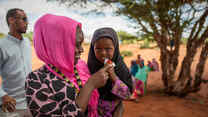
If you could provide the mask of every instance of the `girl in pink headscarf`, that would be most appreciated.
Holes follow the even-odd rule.
[[[107,69],[110,69],[111,66],[107,66],[102,68],[102,69],[91,76],[89,72],[86,64],[80,59],[80,55],[83,51],[82,44],[84,40],[83,35],[81,28],[81,24],[74,20],[67,17],[48,14],[43,16],[36,22],[34,30],[34,47],[37,55],[45,64],[44,66],[30,73],[26,79],[26,95],[28,107],[33,117],[66,117],[70,116],[75,117],[80,117],[84,116],[95,117],[97,116],[97,102],[99,95],[96,89],[105,85],[107,78]]]

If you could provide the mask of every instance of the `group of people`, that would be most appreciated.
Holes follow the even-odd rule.
[[[159,71],[159,65],[157,61],[153,57],[152,62],[150,61],[149,60],[147,65],[144,64],[144,60],[139,53],[136,60],[133,60],[131,61],[130,72],[134,77],[134,81],[135,87],[133,92],[132,99],[134,99],[137,103],[138,101],[139,96],[143,96],[146,92],[147,87],[147,83],[148,73],[151,71]]]
[[[83,51],[82,44],[84,40],[84,35],[82,31],[82,23],[68,17],[50,14],[46,14],[40,17],[35,24],[34,29],[33,42],[36,54],[40,60],[44,62],[43,66],[32,72],[32,60],[30,42],[21,35],[26,32],[28,23],[27,16],[22,9],[15,8],[8,10],[6,18],[9,28],[9,32],[5,39],[0,39],[0,74],[2,78],[2,86],[0,89],[0,116],[3,117],[122,117],[123,111],[123,105],[122,101],[129,98],[134,90],[133,85],[132,76],[129,70],[123,60],[119,50],[119,46],[118,37],[114,29],[107,27],[98,29],[94,32],[89,51],[87,64],[79,57]],[[107,63],[105,64],[105,58],[110,60],[115,64]]]

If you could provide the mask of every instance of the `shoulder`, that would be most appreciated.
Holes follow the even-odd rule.
[[[80,68],[88,69],[88,67],[85,61],[84,61],[80,59],[79,59],[77,64],[76,67],[78,68],[82,67]]]
[[[34,78],[32,79],[39,77],[46,76],[46,74],[48,74],[50,72],[46,67],[45,65],[41,67],[40,68],[33,71],[28,74],[28,78]]]
[[[0,38],[0,54],[5,54],[6,53],[6,49],[7,51],[11,46],[10,47],[11,43],[10,45],[11,42],[6,38],[2,38],[1,40]]]
[[[0,40],[0,48],[3,48],[7,46],[7,44],[11,43],[10,42],[8,38],[6,37],[1,39]]]
[[[77,64],[76,67],[81,75],[90,75],[90,73],[87,65],[86,62],[80,59]]]

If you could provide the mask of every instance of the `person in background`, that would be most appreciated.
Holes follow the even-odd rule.
[[[153,57],[152,62],[153,71],[159,71],[159,65],[155,58],[154,59]]]
[[[18,116],[23,117],[28,117],[31,115],[30,114],[27,110],[27,106],[24,86],[25,88],[25,79],[28,74],[32,71],[32,60],[30,43],[29,39],[27,39],[23,38],[22,34],[26,32],[28,24],[28,22],[27,17],[25,13],[22,9],[14,8],[7,11],[6,17],[7,23],[9,27],[9,32],[5,39],[0,39],[0,71],[2,79],[2,85],[0,89],[0,117],[14,117]]]
[[[60,16],[49,14],[45,14],[37,20],[34,30],[34,47],[37,55],[45,64],[40,68],[32,72],[27,76],[26,83],[26,94],[28,107],[33,116],[34,117],[93,117],[97,117],[97,102],[99,95],[96,89],[105,85],[108,78],[107,73],[111,66],[105,65],[107,66],[103,67],[98,71],[91,75],[90,74],[86,63],[80,59],[81,53],[84,51],[82,45],[84,38],[80,23],[70,18],[64,16]]]
[[[138,53],[136,62],[138,65],[143,62],[141,61],[144,61],[144,59],[142,58],[140,54],[139,55]]]
[[[148,64],[147,65],[150,69],[150,71],[154,71],[154,70],[152,62],[148,60]]]
[[[130,73],[134,76],[135,76],[137,72],[139,67],[138,66],[135,60],[132,60],[131,63],[130,69]]]
[[[143,61],[141,62],[140,62],[138,71],[135,76],[135,78],[142,81],[144,85],[144,95],[146,92],[147,86],[147,82],[148,74],[150,70],[150,68],[148,66],[144,65],[144,61]]]
[[[88,66],[91,73],[91,74],[95,73],[100,70],[103,66],[105,66],[104,62],[106,58],[110,60],[115,63],[115,67],[108,69],[108,74],[109,78],[105,86],[104,86],[98,89],[100,95],[98,105],[98,111],[99,117],[122,117],[123,110],[122,105],[122,100],[127,99],[129,98],[133,90],[133,87],[132,76],[129,71],[121,56],[119,49],[118,37],[114,29],[107,27],[102,28],[98,29],[94,32],[90,47],[88,58]]]

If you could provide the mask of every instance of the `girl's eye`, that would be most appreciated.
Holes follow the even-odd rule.
[[[109,51],[113,50],[111,49],[113,48],[107,48],[104,50]]]

